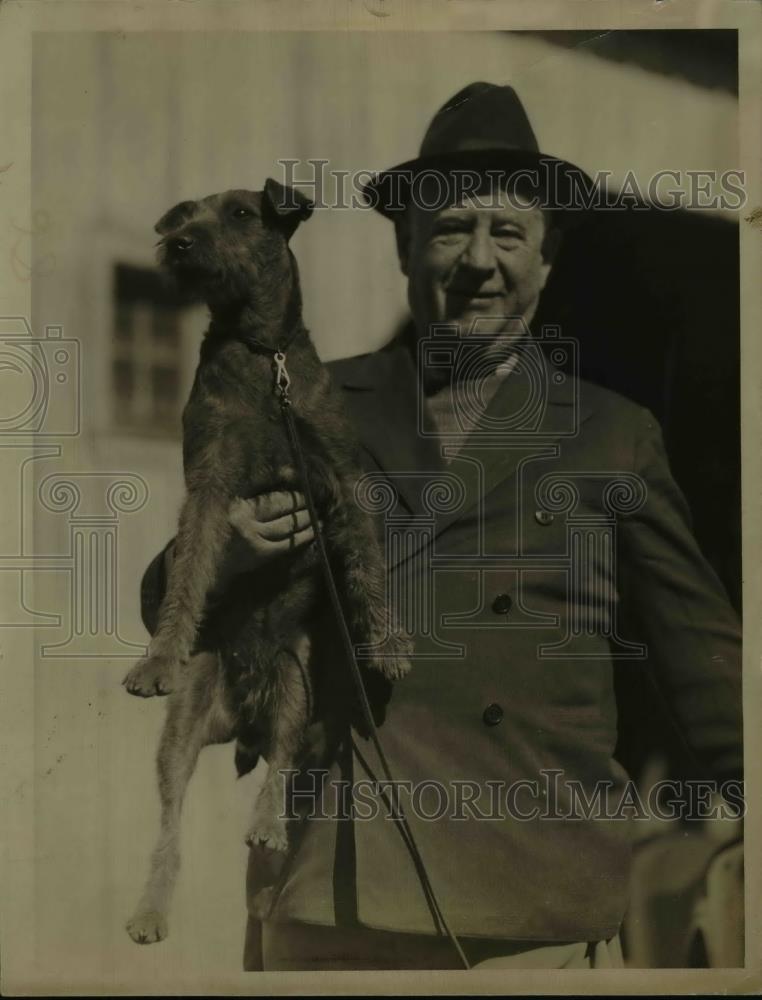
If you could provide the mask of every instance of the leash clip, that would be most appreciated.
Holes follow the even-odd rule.
[[[282,405],[289,405],[290,401],[289,397],[290,377],[286,368],[286,354],[282,351],[276,351],[273,356],[275,373],[274,390],[279,397]]]

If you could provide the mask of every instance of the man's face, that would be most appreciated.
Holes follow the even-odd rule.
[[[461,335],[467,335],[475,319],[520,316],[530,324],[549,273],[558,238],[555,228],[546,229],[546,218],[539,208],[522,207],[516,194],[494,193],[480,205],[476,198],[468,197],[452,207],[429,212],[412,205],[397,233],[401,267],[408,278],[408,298],[419,335],[426,335],[431,323],[449,322],[458,324]]]

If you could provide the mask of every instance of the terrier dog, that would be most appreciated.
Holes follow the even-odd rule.
[[[408,670],[408,649],[387,608],[384,563],[371,518],[359,508],[353,494],[360,468],[341,402],[303,324],[297,264],[287,242],[313,208],[303,195],[268,179],[262,192],[235,190],[176,205],[157,222],[160,262],[185,286],[194,288],[210,307],[211,324],[203,340],[193,388],[183,414],[183,459],[187,493],[181,512],[174,555],[156,629],[146,654],[123,679],[128,691],[137,696],[171,695],[157,759],[162,810],[161,829],[145,890],[127,930],[136,943],[151,943],[167,935],[166,911],[179,866],[179,820],[184,793],[203,746],[238,739],[236,762],[240,774],[251,769],[261,752],[269,769],[256,803],[246,842],[282,856],[289,844],[283,809],[288,785],[283,773],[297,770],[307,725],[314,716],[315,687],[325,680],[313,666],[310,648],[317,622],[329,619],[314,545],[303,546],[267,565],[268,570],[239,577],[216,614],[213,649],[198,651],[199,630],[233,525],[246,537],[254,497],[277,489],[303,490],[275,388],[273,356],[284,349],[293,413],[324,538],[354,643],[365,650],[366,664],[391,681]]]

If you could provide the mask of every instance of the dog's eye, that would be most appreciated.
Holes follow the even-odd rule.
[[[254,216],[254,213],[249,209],[241,206],[237,206],[239,207],[234,208],[231,213],[234,218],[241,219],[250,218]]]

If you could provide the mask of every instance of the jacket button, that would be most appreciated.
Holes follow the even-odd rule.
[[[508,614],[512,606],[512,598],[507,594],[500,594],[495,597],[492,606],[492,610],[497,614]]]
[[[554,519],[554,515],[550,511],[544,510],[537,510],[535,513],[535,519],[540,524],[546,526],[552,523]]]
[[[491,726],[496,726],[502,721],[504,714],[503,708],[498,703],[492,703],[486,707],[483,713],[483,720],[486,725]]]

